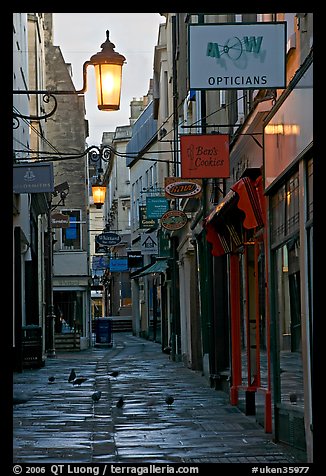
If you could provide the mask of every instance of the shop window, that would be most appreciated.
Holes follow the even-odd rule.
[[[286,201],[286,211],[287,219],[286,226],[287,224],[286,230],[286,234],[290,235],[298,229],[299,223],[299,178],[297,173],[287,182]]]
[[[92,317],[93,319],[97,318],[102,317],[103,313],[102,312],[102,298],[92,298],[91,304],[92,310]]]
[[[131,297],[131,285],[130,280],[124,280],[123,278],[123,274],[122,277],[120,284],[120,308],[126,307],[130,307],[132,302]]]
[[[307,277],[307,281],[308,311],[309,333],[310,355],[310,369],[312,375],[312,367],[313,357],[312,353],[313,345],[313,160],[311,157],[307,162],[307,184],[306,221],[307,243],[307,271],[308,269]]]
[[[265,259],[263,242],[255,243],[247,244],[243,254],[239,255],[240,270],[241,274],[240,287],[240,298],[241,302],[240,313],[241,358],[242,366],[242,383],[248,383],[267,387],[267,344],[265,302]],[[257,365],[257,359],[259,359],[259,369]]]
[[[277,283],[276,304],[276,316],[278,316],[277,329],[278,327],[278,342],[280,369],[280,400],[285,403],[299,406],[303,406],[303,371],[301,349],[301,316],[300,275],[299,255],[300,247],[299,238],[295,237],[280,247],[276,251],[276,275]]]
[[[276,245],[288,237],[294,234],[299,228],[299,180],[298,173],[296,173],[288,179],[271,198],[271,235],[272,245]]]
[[[286,190],[284,184],[273,196],[271,200],[271,212],[272,218],[271,235],[271,239],[273,244],[279,241],[284,236],[285,232],[284,233],[285,227],[285,204]]]
[[[313,219],[313,161],[312,157],[309,161],[308,159],[307,168],[307,221],[309,221]]]
[[[81,291],[54,291],[53,295],[55,319],[55,333],[83,333],[83,297]]]
[[[73,250],[71,251],[81,250],[81,210],[62,210],[62,213],[69,216],[70,224],[68,228],[61,228],[61,250]]]

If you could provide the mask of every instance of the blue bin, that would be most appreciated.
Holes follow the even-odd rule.
[[[112,319],[110,318],[105,317],[95,318],[95,345],[113,346],[112,345]]]

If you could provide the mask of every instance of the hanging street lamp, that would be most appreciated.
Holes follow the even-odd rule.
[[[50,100],[54,101],[53,109],[42,116],[29,116],[14,112],[13,114],[14,122],[14,128],[18,127],[20,118],[31,120],[44,120],[52,116],[55,112],[57,108],[57,95],[83,95],[87,90],[87,67],[92,64],[95,69],[95,74],[97,93],[98,105],[98,109],[102,111],[115,111],[120,109],[120,100],[122,77],[122,67],[126,59],[124,56],[114,51],[115,45],[109,39],[109,29],[106,32],[106,41],[101,45],[102,51],[97,53],[91,57],[89,61],[84,62],[83,67],[83,87],[79,90],[58,90],[54,91],[48,90],[29,90],[25,89],[19,90],[14,90],[13,94],[43,95],[43,101],[48,104]]]
[[[115,46],[109,39],[109,30],[106,31],[107,38],[105,42],[101,45],[102,51],[97,53],[90,58],[90,64],[94,65],[96,82],[98,105],[98,109],[106,111],[114,110],[118,110],[120,106],[120,99],[122,76],[122,66],[125,61],[125,57],[122,55],[114,51]]]
[[[99,178],[98,176],[92,185],[92,192],[94,203],[97,209],[101,208],[105,201],[106,190],[106,186],[102,183],[100,176]]]

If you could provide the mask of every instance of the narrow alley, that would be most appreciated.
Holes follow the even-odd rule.
[[[185,367],[181,362],[172,361],[168,355],[162,353],[160,344],[139,338],[127,333],[116,333],[113,337],[113,347],[93,347],[84,351],[67,353],[57,353],[56,358],[48,359],[45,366],[40,369],[26,369],[21,373],[14,373],[13,442],[14,463],[192,463],[280,463],[305,464],[305,456],[295,449],[275,443],[271,434],[267,434],[256,422],[254,416],[247,416],[236,407],[230,405],[227,394],[213,389],[202,375]],[[72,368],[78,377],[85,377],[85,381],[78,385],[67,381]],[[174,398],[173,404],[166,403],[167,394]],[[120,409],[116,404],[121,396],[124,401]],[[98,401],[91,396],[96,392],[100,392]],[[109,375],[115,371],[119,372],[117,376]]]

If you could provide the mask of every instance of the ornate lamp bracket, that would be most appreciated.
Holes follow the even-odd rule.
[[[32,121],[36,121],[45,120],[50,117],[56,112],[57,108],[57,100],[53,93],[48,92],[44,92],[24,91],[24,93],[33,94],[42,94],[43,96],[43,102],[47,104],[52,100],[54,102],[53,107],[51,111],[45,114],[40,116],[34,115],[27,115],[21,114],[17,112],[13,112],[13,122],[14,120],[13,128],[15,129],[19,127],[19,119],[26,119]]]

